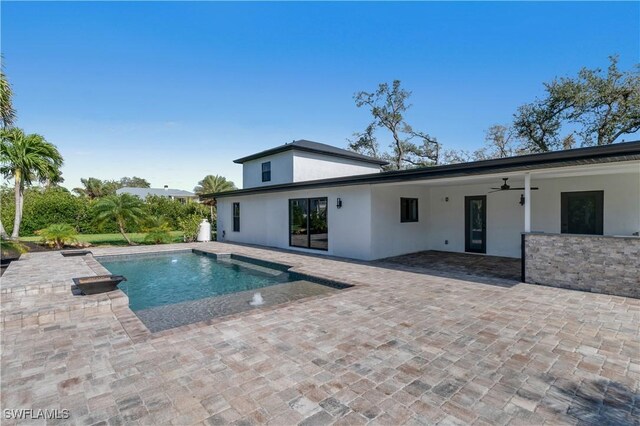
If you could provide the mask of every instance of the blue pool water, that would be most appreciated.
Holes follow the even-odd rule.
[[[136,311],[244,291],[253,290],[284,283],[295,281],[294,277],[285,271],[268,268],[228,258],[218,260],[212,256],[188,252],[167,253],[150,256],[105,257],[99,259],[100,263],[113,274],[126,276],[127,281],[120,284],[119,288],[128,295],[131,310]]]
[[[195,250],[191,251],[137,255],[98,257],[99,262],[113,274],[123,275],[128,279],[118,287],[128,295],[130,307],[151,333],[235,314],[263,307],[274,306],[309,298],[330,295],[351,285],[321,279],[288,271],[286,266],[235,255],[211,255]]]

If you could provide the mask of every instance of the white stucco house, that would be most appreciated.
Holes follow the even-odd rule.
[[[217,240],[245,243],[366,260],[371,260],[426,250],[461,252],[518,258],[523,257],[525,246],[523,235],[612,237],[610,241],[622,239],[633,248],[640,245],[640,141],[474,162],[397,171],[381,172],[382,161],[324,144],[300,140],[235,160],[243,166],[243,189],[210,195],[218,200]]]

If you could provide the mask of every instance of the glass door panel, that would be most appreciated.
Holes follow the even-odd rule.
[[[469,252],[486,253],[486,196],[470,196],[465,198],[465,250]]]
[[[310,248],[326,250],[328,249],[328,236],[327,213],[327,198],[313,198],[309,200],[310,204],[309,222],[310,242]]]
[[[293,199],[289,201],[290,231],[290,246],[308,247],[308,217],[308,203],[307,199]]]

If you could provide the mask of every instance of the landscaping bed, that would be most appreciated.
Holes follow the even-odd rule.
[[[112,233],[110,234],[80,234],[76,236],[78,243],[87,243],[93,246],[126,246],[127,242],[123,238],[121,234],[117,233]],[[35,251],[50,250],[41,244],[40,245],[41,237],[37,236],[33,236],[29,237],[21,237],[20,241],[29,246],[31,251]],[[145,241],[146,233],[131,233],[127,234],[133,243],[140,244],[150,244]],[[183,242],[182,231],[171,231],[172,243]],[[39,246],[41,249],[31,250],[31,246]]]

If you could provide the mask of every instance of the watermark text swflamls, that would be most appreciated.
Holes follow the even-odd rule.
[[[28,419],[32,420],[37,419],[46,419],[50,420],[57,419],[70,419],[70,411],[67,409],[3,409],[3,416],[5,420],[11,419],[24,420]]]

